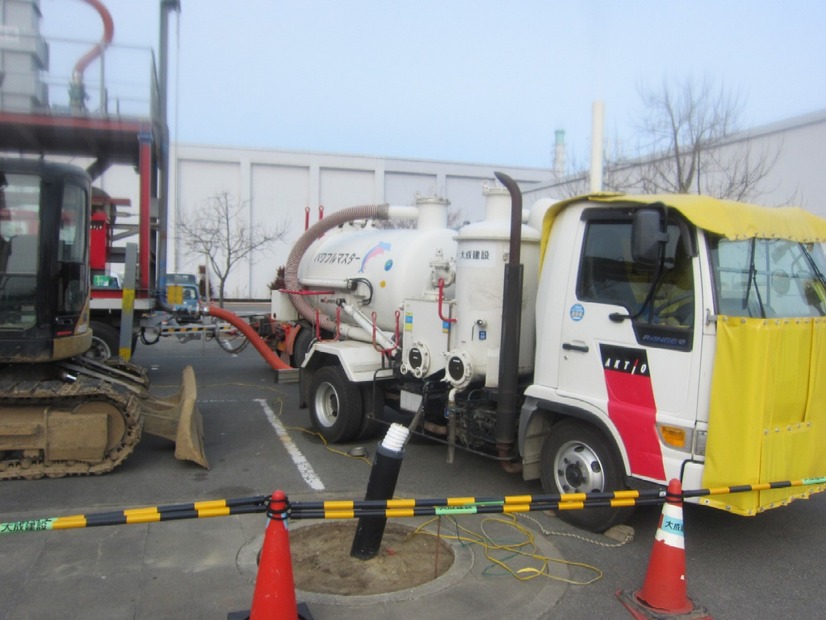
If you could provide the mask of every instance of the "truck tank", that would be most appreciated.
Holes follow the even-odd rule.
[[[446,357],[447,378],[455,387],[464,388],[473,381],[484,380],[487,387],[496,387],[498,382],[503,294],[504,269],[508,259],[510,235],[510,198],[507,188],[491,187],[484,190],[486,201],[486,218],[482,221],[467,225],[459,230],[457,243],[455,302],[455,323],[451,326],[450,350]],[[538,281],[540,234],[534,228],[522,225],[521,261],[524,267],[522,292],[521,331],[518,369],[520,375],[532,372],[534,353],[536,285]]]
[[[417,229],[378,228],[374,222],[359,221],[347,223],[315,241],[303,255],[298,268],[298,282],[305,291],[317,291],[325,294],[303,296],[310,305],[326,316],[337,317],[337,300],[342,300],[370,319],[375,312],[377,328],[393,334],[397,327],[397,315],[404,299],[421,297],[428,291],[436,291],[439,278],[451,280],[452,259],[456,250],[456,231],[447,228],[448,200],[419,197],[416,202],[419,213]],[[340,312],[341,323],[357,325],[353,318],[344,312]]]

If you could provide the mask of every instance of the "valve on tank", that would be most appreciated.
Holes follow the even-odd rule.
[[[446,259],[442,250],[438,249],[434,258],[429,264],[431,271],[431,287],[435,290],[438,286],[441,280],[444,288],[450,286],[455,282],[455,258],[451,257]]]

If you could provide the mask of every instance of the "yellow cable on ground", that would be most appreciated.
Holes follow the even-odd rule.
[[[572,561],[546,557],[536,552],[537,548],[531,531],[517,523],[515,514],[511,514],[504,518],[487,517],[482,521],[497,521],[515,528],[525,536],[526,540],[516,546],[510,545],[498,545],[484,535],[480,535],[459,525],[453,517],[447,517],[456,527],[466,533],[468,537],[458,536],[440,536],[444,538],[456,540],[462,543],[477,544],[485,547],[485,556],[493,564],[499,566],[518,580],[523,581],[542,577],[574,585],[589,585],[602,578],[603,572],[594,566]],[[593,578],[583,581],[574,580],[551,574],[550,567],[554,563],[571,567],[578,567],[596,573]],[[514,570],[506,562],[492,556],[495,551],[507,552],[539,562],[540,568],[528,567]],[[355,456],[346,452],[332,448],[321,433],[303,427],[285,426],[286,429],[318,437],[329,452],[350,458],[355,458],[371,465],[370,459],[365,456]],[[433,517],[417,528],[413,535],[420,534],[436,536],[436,534],[423,530],[426,526],[443,517]],[[519,548],[528,546],[534,551],[526,552]],[[281,409],[278,414],[280,418]]]
[[[452,517],[447,517],[457,530],[457,535],[437,534],[424,528],[443,517],[435,517],[422,524],[414,531],[414,535],[418,534],[429,535],[450,540],[455,540],[463,544],[474,544],[482,546],[485,551],[485,557],[494,565],[499,567],[518,580],[523,581],[542,577],[574,585],[589,585],[602,578],[604,572],[593,566],[582,563],[544,556],[538,551],[533,532],[517,523],[515,515],[508,515],[504,518],[485,517],[482,521],[480,534],[462,526]],[[513,528],[523,536],[522,540],[513,543],[497,542],[485,532],[485,523],[500,523]],[[552,574],[550,568],[552,564],[559,564],[568,567],[578,567],[596,573],[593,578],[581,581]],[[507,561],[495,557],[494,553],[507,553],[510,558],[517,557],[538,562],[538,567],[531,566],[515,569],[508,565]]]
[[[349,454],[346,452],[331,447],[326,439],[321,433],[302,427],[288,426],[284,426],[285,429],[301,432],[305,434],[318,437],[321,441],[326,450],[332,453],[349,458],[364,461],[367,465],[372,465],[370,459],[365,455],[359,455]]]

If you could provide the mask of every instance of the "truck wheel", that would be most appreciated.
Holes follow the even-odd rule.
[[[358,385],[351,383],[340,366],[324,366],[314,373],[310,384],[309,405],[311,422],[327,441],[334,443],[342,443],[352,440],[360,430],[364,414],[360,389]]]
[[[551,494],[601,492],[608,492],[625,489],[621,463],[602,434],[586,424],[573,421],[563,421],[551,429],[543,444],[541,456],[541,470],[540,474],[543,490]],[[628,519],[634,508],[617,509],[608,507],[557,511],[559,518],[575,526],[595,532],[601,532]]]
[[[300,368],[308,352],[311,345],[315,338],[315,334],[312,326],[302,325],[293,343],[292,364],[293,368]]]
[[[86,351],[85,356],[96,361],[102,362],[119,355],[119,331],[112,326],[98,321],[90,321],[90,327],[93,331],[91,347]]]
[[[360,428],[355,437],[356,440],[370,439],[378,435],[381,430],[387,426],[378,421],[382,419],[384,407],[384,396],[383,391],[372,382],[364,385],[361,389],[362,401],[364,405],[364,410],[362,422]]]

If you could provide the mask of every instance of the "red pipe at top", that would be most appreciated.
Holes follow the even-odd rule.
[[[258,351],[267,363],[275,370],[288,370],[292,368],[278,357],[255,331],[249,324],[233,313],[211,304],[206,310],[206,313],[210,315],[226,321],[241,331],[248,339]]]
[[[100,42],[91,50],[84,55],[76,64],[73,70],[73,75],[82,76],[85,70],[91,62],[101,55],[104,50],[110,45],[113,39],[114,29],[113,21],[111,15],[103,3],[98,0],[82,0],[97,10],[100,15],[103,22],[104,32]]]

